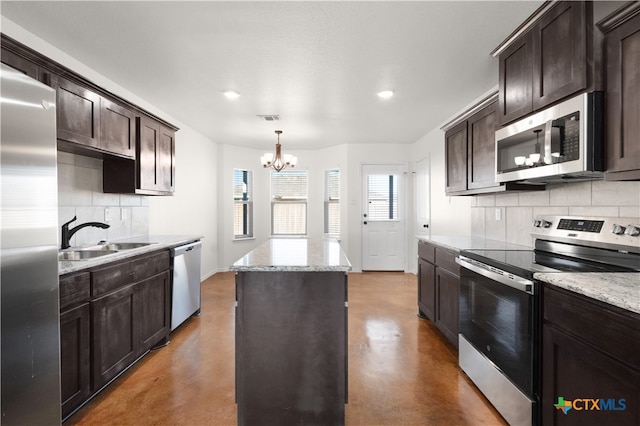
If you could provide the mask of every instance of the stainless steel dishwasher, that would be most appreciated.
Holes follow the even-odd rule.
[[[201,246],[202,244],[200,240],[176,247],[171,249],[172,259],[172,296],[171,329],[172,331],[180,325],[187,319],[194,314],[199,315],[201,306],[200,287],[201,257]]]

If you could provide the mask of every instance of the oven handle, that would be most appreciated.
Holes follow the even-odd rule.
[[[506,276],[507,273],[496,268],[494,268],[468,258],[460,256],[455,258],[455,262],[461,266],[474,272],[513,288],[517,290],[525,292],[531,295],[534,295],[534,282],[530,280],[512,275]]]

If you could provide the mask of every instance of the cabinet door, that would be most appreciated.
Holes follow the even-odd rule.
[[[499,185],[495,181],[495,145],[496,117],[496,103],[494,102],[472,116],[468,120],[468,158],[467,162],[468,170],[468,189],[473,189],[490,187]]]
[[[425,316],[433,322],[435,319],[435,266],[421,258],[418,258],[418,305],[421,316]]]
[[[581,426],[596,425],[640,425],[640,411],[638,407],[640,400],[640,372],[613,358],[552,326],[545,324],[543,328],[542,395],[542,425],[577,425]],[[565,414],[555,407],[559,398],[573,402],[575,406]],[[590,399],[599,399],[609,405],[609,410],[594,410]]]
[[[638,14],[607,34],[605,43],[607,60],[606,89],[606,106],[607,180],[640,180],[640,174],[640,104],[640,79],[638,75],[640,68],[640,14]]]
[[[533,38],[533,109],[537,110],[587,87],[587,66],[586,62],[587,52],[587,27],[586,22],[587,2],[566,1],[559,3],[545,15],[541,19],[532,30]]]
[[[134,307],[134,285],[130,285],[94,301],[92,305],[92,350],[93,382],[94,390],[98,390],[105,384],[132,363],[137,358],[137,338],[135,326],[136,318]]]
[[[89,397],[91,391],[90,368],[90,305],[86,303],[60,314],[60,355],[62,418],[66,417]]]
[[[139,342],[138,355],[142,354],[158,343],[167,339],[170,329],[170,277],[169,270],[136,284],[135,301],[135,308],[138,320],[138,335]]]
[[[100,145],[102,149],[111,153],[133,158],[135,157],[135,117],[133,111],[106,99],[102,98],[101,102],[100,119],[101,124]]]
[[[446,193],[467,190],[467,122],[465,121],[450,129],[445,134],[445,152],[446,174]]]
[[[459,295],[460,291],[459,276],[453,274],[437,266],[436,273],[436,319],[435,324],[450,342],[457,348],[458,344],[459,320]]]
[[[57,139],[95,148],[99,148],[100,114],[100,96],[92,91],[60,77],[56,76],[54,79],[54,86],[56,90],[57,108]]]
[[[499,105],[498,118],[500,124],[505,124],[523,116],[531,112],[533,107],[532,100],[532,50],[531,33],[528,32],[506,49],[499,57]]]
[[[164,126],[160,126],[160,140],[158,162],[160,176],[159,183],[159,190],[169,192],[174,192],[175,168],[175,132],[172,130]]]
[[[163,126],[159,123],[146,117],[137,117],[138,148],[137,161],[139,189],[147,191],[165,192],[173,192],[175,167],[174,164],[174,154],[175,150],[174,146],[175,132]]]

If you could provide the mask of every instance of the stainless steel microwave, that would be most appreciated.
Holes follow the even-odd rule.
[[[602,178],[604,169],[603,124],[603,92],[591,92],[581,94],[499,129],[496,133],[495,163],[496,167],[496,182],[526,181],[551,183]]]

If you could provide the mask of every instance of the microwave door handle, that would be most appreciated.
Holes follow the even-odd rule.
[[[552,164],[552,139],[553,119],[546,122],[545,126],[544,147],[544,151],[543,160],[545,164]]]

